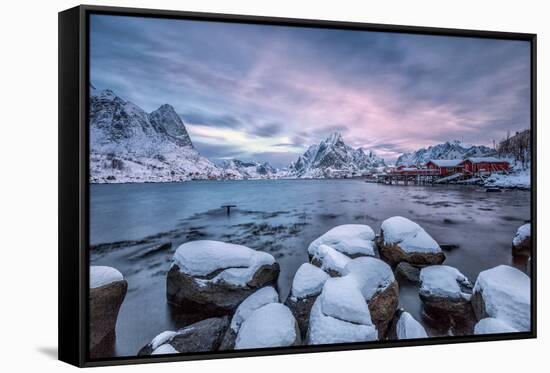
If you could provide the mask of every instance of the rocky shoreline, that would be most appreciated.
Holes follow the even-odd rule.
[[[308,248],[310,262],[302,264],[295,273],[290,293],[286,300],[280,299],[276,286],[280,265],[272,255],[240,245],[203,240],[185,242],[175,250],[172,265],[166,276],[166,300],[181,312],[199,314],[202,320],[174,331],[160,331],[137,353],[141,355],[202,352],[210,351],[420,338],[429,338],[429,332],[405,309],[400,308],[399,291],[401,282],[418,283],[418,294],[424,308],[423,321],[435,325],[449,325],[450,335],[463,335],[523,332],[530,330],[530,278],[522,272],[508,265],[499,265],[481,272],[475,282],[471,282],[459,269],[444,265],[445,255],[439,244],[418,224],[406,218],[396,216],[383,221],[378,236],[367,224],[349,224],[336,226],[313,241]],[[114,338],[118,311],[124,299],[128,285],[120,272],[110,267],[92,266],[90,273],[90,316],[91,348],[99,356],[104,355],[101,345]],[[530,225],[520,226],[512,244],[514,255],[530,256]]]

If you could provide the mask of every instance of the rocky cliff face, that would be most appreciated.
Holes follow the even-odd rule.
[[[166,104],[151,113],[146,112],[136,105],[118,96],[111,90],[96,91],[92,86],[90,101],[90,178],[93,183],[156,182],[181,181],[193,179],[219,178],[222,172],[211,162],[200,154],[194,147],[183,122],[172,107]]]
[[[289,166],[289,174],[295,177],[304,178],[310,177],[315,178],[324,177],[351,176],[371,171],[385,166],[384,160],[377,156],[371,151],[366,151],[361,148],[355,149],[345,143],[340,133],[333,133],[326,139],[319,144],[310,146],[307,151]]]

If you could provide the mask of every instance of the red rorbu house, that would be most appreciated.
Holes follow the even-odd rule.
[[[476,158],[468,158],[461,162],[461,165],[466,173],[474,174],[481,173],[506,172],[510,169],[510,164],[506,161],[498,158],[492,157],[478,157]]]
[[[464,161],[460,160],[436,159],[432,159],[426,163],[426,167],[430,170],[432,170],[434,174],[437,174],[441,176],[449,176],[459,172],[463,172],[464,166],[460,164]]]

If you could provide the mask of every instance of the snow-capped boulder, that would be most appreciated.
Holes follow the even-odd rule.
[[[300,266],[295,275],[293,281],[290,294],[285,303],[290,309],[297,321],[303,337],[305,337],[307,331],[311,309],[317,297],[321,292],[325,283],[330,277],[327,273],[312,264],[305,263]]]
[[[436,312],[466,317],[471,311],[471,304],[470,302],[472,290],[472,283],[459,271],[456,268],[444,265],[434,265],[423,268],[420,273],[420,288],[419,295],[424,304],[425,309],[428,313],[432,312]]]
[[[97,346],[105,339],[110,336],[114,336],[118,313],[126,294],[128,285],[122,274],[116,269],[108,266],[90,266],[89,287],[89,303],[90,349],[93,350]]]
[[[276,290],[272,286],[267,286],[260,289],[244,300],[237,308],[235,313],[232,318],[230,325],[226,332],[220,347],[220,350],[229,350],[234,348],[236,338],[242,324],[255,310],[267,304],[279,302],[279,296]]]
[[[388,334],[388,339],[396,339],[400,340],[405,339],[428,338],[426,331],[422,325],[410,315],[410,313],[406,312],[402,309],[399,309],[396,313],[394,321],[392,326]]]
[[[321,268],[331,276],[339,276],[343,274],[344,268],[349,261],[351,261],[351,258],[343,254],[331,247],[323,244],[321,244],[314,252],[310,260],[312,264]]]
[[[372,341],[377,340],[378,333],[370,318],[369,308],[354,278],[349,276],[342,278],[330,278],[325,284],[322,292],[313,305],[311,312],[307,339],[307,343],[311,345]]]
[[[324,244],[342,253],[351,258],[362,256],[375,256],[374,244],[375,234],[371,227],[367,225],[355,224],[346,224],[334,227],[315,240],[309,245],[308,250],[310,257],[316,256],[320,246]]]
[[[419,283],[420,279],[419,277],[421,268],[414,266],[409,263],[405,262],[399,262],[395,268],[395,273],[396,277],[400,280],[405,280],[414,283]]]
[[[379,259],[371,257],[362,257],[351,260],[345,267],[344,272],[346,276],[352,278],[358,286],[363,297],[367,302],[372,322],[375,324],[381,339],[385,337],[389,326],[394,316],[399,304],[399,289],[398,284],[389,265]]]
[[[242,324],[239,330],[235,343],[235,349],[246,349],[293,346],[301,344],[301,337],[298,325],[291,312],[285,305],[278,303],[270,303],[255,310]]]
[[[174,305],[185,307],[188,311],[198,311],[203,314],[226,314],[234,311],[241,302],[257,290],[262,287],[276,282],[279,272],[279,266],[272,255],[264,252],[256,251],[244,246],[215,241],[202,240],[185,243],[178,247],[173,258],[173,264],[167,275],[167,300]]]
[[[396,264],[403,261],[417,265],[441,264],[445,260],[445,256],[438,244],[425,230],[416,223],[406,218],[399,216],[395,216],[385,220],[381,226],[381,231],[378,243],[380,254],[392,264]]]
[[[481,320],[475,325],[474,330],[474,334],[478,335],[485,334],[490,334],[511,333],[518,332],[518,330],[514,328],[504,321],[499,319],[488,317],[490,318],[485,318]]]
[[[518,269],[505,265],[500,265],[480,273],[475,284],[472,297],[472,304],[474,312],[478,320],[481,320],[488,317],[496,318],[508,324],[513,328],[519,331],[529,331],[531,328],[531,282],[529,277]]]
[[[191,353],[213,351],[217,351],[219,347],[225,332],[229,325],[229,320],[227,316],[217,318],[210,318],[194,323],[176,331],[166,331],[159,334],[149,343],[138,352],[138,356],[177,353]]]
[[[519,227],[516,234],[513,239],[512,246],[512,251],[513,255],[518,256],[531,256],[531,224],[527,223]]]

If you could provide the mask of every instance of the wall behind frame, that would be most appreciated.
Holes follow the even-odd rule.
[[[0,272],[4,303],[1,321],[3,336],[0,341],[5,352],[3,363],[7,368],[34,368],[44,372],[74,369],[56,360],[57,330],[57,58],[57,11],[74,6],[79,2],[60,0],[56,2],[13,2],[4,4],[0,35],[3,47],[2,80],[3,114],[0,141],[0,154],[3,166],[0,216],[3,228],[3,268]],[[543,1],[464,1],[452,3],[433,1],[405,1],[371,2],[360,1],[316,2],[283,0],[258,2],[239,0],[137,1],[90,1],[90,4],[141,7],[339,20],[441,27],[449,27],[538,33],[539,162],[538,167],[539,231],[538,268],[546,268],[548,259],[543,249],[549,240],[543,227],[550,225],[546,206],[550,207],[550,199],[541,193],[547,188],[548,176],[542,172],[550,162],[548,153],[544,150],[550,137],[548,109],[542,104],[550,100],[548,84],[550,76],[544,66],[550,66],[549,27],[544,16]],[[113,368],[124,372],[180,371],[185,368],[187,372],[255,371],[272,372],[313,370],[327,372],[361,369],[381,371],[434,372],[443,368],[448,372],[463,372],[468,370],[509,372],[534,371],[546,361],[548,323],[545,318],[548,301],[542,295],[549,276],[542,269],[539,273],[539,338],[535,340],[494,342],[331,353],[133,366]]]

